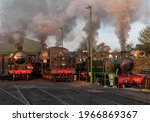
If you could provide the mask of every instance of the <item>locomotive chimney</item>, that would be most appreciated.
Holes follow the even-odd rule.
[[[124,49],[124,51],[121,51],[121,58],[126,58],[127,57],[127,53]]]
[[[17,47],[18,51],[22,51],[23,47],[21,46],[19,46]]]

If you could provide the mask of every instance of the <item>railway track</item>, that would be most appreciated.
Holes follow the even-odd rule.
[[[0,88],[0,91],[4,93],[3,94],[7,95],[12,100],[14,104],[29,105],[76,105],[123,105],[149,105],[150,103],[150,101],[147,101],[136,98],[123,93],[124,92],[118,92],[118,90],[109,89],[89,88],[85,89],[79,86],[78,87],[73,85],[74,86],[71,85],[67,86],[62,83],[63,84],[51,84],[51,87],[46,87],[46,85],[34,84],[27,86],[18,82],[15,82],[11,85],[14,86],[6,89]]]
[[[70,104],[66,102],[55,95],[40,88],[38,86],[37,89],[46,94],[54,98],[62,104],[64,105],[68,105]]]
[[[16,88],[18,92],[25,102],[26,105],[31,105],[31,104],[22,93],[19,88],[18,88],[16,84],[15,83],[15,88]]]
[[[58,88],[54,89],[52,88],[45,90],[47,92],[45,93],[52,94],[55,96],[58,96],[60,100],[61,97],[61,100],[66,101],[68,102],[66,103],[69,103],[73,105],[80,104],[78,105],[85,104],[85,105],[92,104],[97,105],[101,104],[110,105],[120,105],[120,104],[114,101],[109,100],[98,96],[96,96],[83,90],[69,87],[70,88]]]
[[[64,100],[71,104],[85,104],[101,105],[129,105],[127,104],[134,105],[146,105],[150,104],[148,101],[145,101],[137,98],[131,97],[115,92],[114,93],[110,91],[110,92],[104,90],[104,89],[93,90],[88,90],[82,89],[78,87],[70,87],[63,90],[60,86],[60,91],[59,88],[53,88],[45,91],[48,93],[51,93],[56,96],[60,96],[58,97]],[[71,96],[72,94],[77,94],[73,96],[75,97],[73,99]],[[90,102],[84,102],[86,101],[82,99],[85,99]],[[75,101],[77,101],[77,100],[81,101],[80,103]],[[65,97],[62,96],[64,96],[68,97],[68,99],[65,98]],[[94,100],[91,103],[91,101],[93,98]],[[69,91],[68,92],[68,93],[65,92]],[[69,99],[70,99],[70,101],[68,100]],[[61,94],[63,95],[60,95]]]
[[[110,105],[122,105],[120,103],[104,98],[97,95],[94,95],[93,93],[89,92],[90,91],[83,90],[78,88],[77,89],[72,89],[74,91],[82,94],[85,94],[92,97],[92,96],[107,103],[107,104],[110,104]],[[100,91],[100,93],[103,93]],[[77,90],[78,89],[78,90]]]
[[[14,99],[10,99],[15,102],[14,103],[18,102],[17,103],[22,105],[26,105],[26,103],[14,95],[10,92],[9,92],[2,88],[0,88],[0,90],[4,93],[6,94],[4,95],[7,95],[11,97],[12,98]],[[15,100],[16,101],[14,101],[14,100]]]
[[[15,86],[17,90],[17,91],[23,99],[27,105],[45,105],[43,104],[48,105],[56,105],[54,104],[58,105],[56,104],[61,105],[69,105],[69,103],[68,103],[54,95],[54,94],[48,92],[35,85],[32,85],[32,88],[28,89],[22,89],[18,88],[18,86],[15,82]]]
[[[137,98],[125,95],[116,93],[110,93],[114,95],[115,95],[126,98],[133,100],[138,101],[144,104],[150,105],[150,101],[144,100]]]
[[[13,85],[14,87],[12,91],[12,89],[10,90],[9,88],[9,91],[2,88],[0,88],[0,92],[1,90],[4,94],[6,96],[10,98],[10,101],[13,101],[13,104],[22,105],[50,105],[58,104],[59,105],[68,105],[70,104],[61,99],[56,96],[55,95],[48,92],[43,89],[42,89],[37,86],[32,86],[35,88],[29,89],[20,89],[16,83],[14,83]],[[7,101],[7,105],[8,104],[11,102]],[[14,93],[16,94],[18,95],[14,95]]]
[[[80,88],[76,87],[77,88],[72,90],[76,90],[74,91],[82,93],[86,94],[89,94],[95,96],[97,98],[104,100],[109,103],[112,103],[114,105],[120,105],[124,104],[122,105],[127,105],[126,101],[128,100],[128,103],[129,101],[131,105],[135,103],[136,104],[140,104],[149,105],[150,103],[150,101],[144,100],[134,97],[125,95],[126,94],[120,94],[116,92],[110,92],[102,90],[84,90]],[[125,100],[119,101],[117,100],[117,98],[123,99]],[[113,96],[114,97],[109,97],[109,96]]]
[[[140,104],[149,105],[150,103],[150,101],[143,100],[135,97],[128,96],[124,94],[122,94],[115,92],[103,92],[101,97],[100,93],[99,96],[96,92],[96,95],[93,91],[93,93],[88,91],[84,91],[84,92],[88,92],[93,94],[94,96],[98,96],[104,99],[106,99],[112,101],[119,101],[115,103],[118,103],[118,105],[123,105],[121,104],[126,105],[127,105],[127,102],[125,101],[128,101],[128,104],[133,105],[131,104],[135,105],[133,104],[138,104],[142,105]],[[113,96],[114,97],[109,97],[109,96]],[[107,99],[106,97],[107,95]]]

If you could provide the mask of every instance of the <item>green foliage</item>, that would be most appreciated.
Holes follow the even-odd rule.
[[[111,49],[110,46],[107,45],[103,42],[97,45],[96,42],[98,41],[93,41],[93,45],[92,43],[93,49],[93,55],[94,59],[101,59],[108,56]],[[84,37],[82,41],[81,41],[77,50],[77,52],[79,55],[87,58],[89,55],[89,43],[87,39],[85,38]]]
[[[139,36],[138,40],[139,40],[141,44],[150,43],[150,26],[147,26],[147,27],[143,29],[143,30],[139,32]]]
[[[100,53],[101,52],[110,52],[111,49],[110,46],[107,45],[103,42],[101,43],[100,44],[96,46],[96,52]]]
[[[145,51],[146,55],[149,56],[150,54],[150,43],[146,43],[142,44],[137,44],[136,47],[137,50],[141,50]]]
[[[144,50],[146,54],[146,55],[150,55],[150,26],[147,26],[147,27],[143,29],[143,30],[139,32],[139,38],[138,39],[141,44],[137,44],[136,47],[137,50]]]

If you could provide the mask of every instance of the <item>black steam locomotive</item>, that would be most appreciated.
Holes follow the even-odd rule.
[[[56,81],[60,80],[64,80],[67,81],[65,80],[71,81],[73,80],[74,72],[75,63],[75,59],[69,52],[66,48],[60,47],[51,47],[41,52],[39,57],[41,65],[41,75],[43,78],[56,80]]]
[[[28,80],[33,71],[33,67],[29,61],[29,57],[22,51],[22,47],[18,47],[18,50],[15,52],[9,55],[8,67],[9,71],[8,69],[8,74],[10,75],[13,80],[15,80],[19,78],[26,79]]]
[[[114,60],[114,65],[113,69],[116,73],[120,75],[124,74],[128,74],[127,75],[131,74],[134,67],[134,62],[131,58],[127,58],[123,57],[124,58],[119,58]]]
[[[122,87],[136,85],[141,85],[143,82],[145,77],[136,74],[136,75],[132,73],[133,67],[134,69],[134,61],[130,58],[127,57],[127,53],[124,51],[121,52],[121,57],[117,59],[114,60],[114,64],[113,69],[116,74],[117,78],[116,76],[118,83],[118,87]]]

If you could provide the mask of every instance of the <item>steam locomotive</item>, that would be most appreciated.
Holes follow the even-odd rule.
[[[144,82],[145,78],[145,76],[141,75],[133,74],[132,71],[134,67],[134,61],[130,58],[128,58],[125,51],[122,51],[121,54],[122,57],[117,59],[114,61],[114,65],[113,69],[116,74],[117,78],[116,76],[118,83],[118,87],[123,87],[136,85],[136,86],[140,85]]]
[[[73,80],[74,72],[75,63],[75,59],[69,52],[66,48],[60,47],[51,47],[47,49],[42,51],[39,56],[40,61],[41,65],[41,76],[44,78],[48,79],[52,79],[56,81],[64,80],[67,81],[65,80],[71,81]]]
[[[29,57],[25,54],[26,53],[22,51],[22,47],[18,47],[18,50],[16,52],[12,53],[9,55],[8,68],[8,73],[10,77],[14,80],[18,79],[19,78],[26,79],[28,80],[33,71],[33,67],[29,61]]]
[[[99,81],[95,81],[97,82],[104,85],[104,72],[106,72],[106,84],[109,85],[110,85],[108,78],[109,72],[115,74],[115,81],[114,83],[120,87],[126,87],[133,86],[133,85],[137,86],[141,85],[144,81],[145,80],[145,76],[140,74],[133,74],[132,70],[133,70],[135,64],[134,60],[133,60],[127,56],[127,52],[125,51],[121,51],[121,57],[117,58],[114,59],[109,62],[111,66],[110,70],[112,71],[107,71],[108,67],[108,61],[106,60],[93,60],[92,68],[93,70],[93,77],[96,77],[94,78],[99,79]],[[79,76],[80,73],[80,79],[87,80],[88,80],[89,77],[87,72],[88,70],[89,65],[87,61],[85,62],[81,62],[77,64],[76,68],[76,72]],[[100,80],[101,78],[103,80]]]

